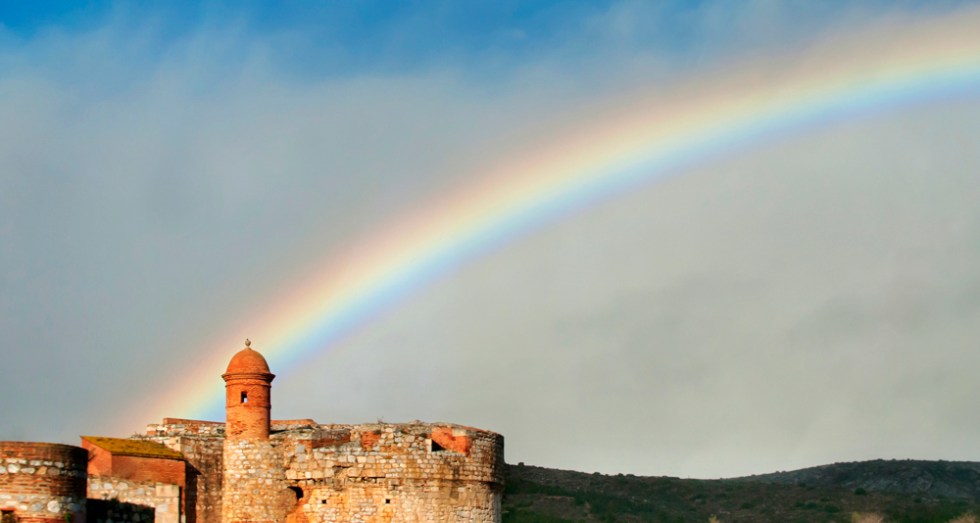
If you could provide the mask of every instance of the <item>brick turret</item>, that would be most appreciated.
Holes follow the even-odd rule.
[[[222,377],[226,383],[226,437],[231,440],[239,439],[268,440],[270,428],[271,396],[271,383],[276,376],[270,372],[266,359],[258,352],[250,348],[251,341],[246,340],[244,349],[234,355]]]
[[[226,436],[223,444],[222,523],[281,523],[297,503],[296,494],[287,488],[281,454],[270,439],[271,383],[274,378],[264,357],[250,348],[251,342],[246,340],[244,349],[234,355],[222,377],[226,383]]]

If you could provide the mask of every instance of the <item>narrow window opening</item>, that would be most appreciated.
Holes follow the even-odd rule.
[[[322,499],[321,502],[321,504],[326,504],[327,502],[327,500],[326,499]]]
[[[448,450],[433,439],[431,442],[431,450],[432,452],[443,451]]]
[[[0,520],[3,523],[16,523],[17,519],[14,513],[14,509],[0,509]]]
[[[247,393],[246,391],[242,391],[241,394],[241,403],[245,404],[248,403],[248,398]]]
[[[385,504],[390,504],[391,501],[390,498],[386,498],[385,500]]]

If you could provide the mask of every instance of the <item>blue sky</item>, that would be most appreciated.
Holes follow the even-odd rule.
[[[274,42],[274,53],[286,68],[301,74],[328,74],[332,70],[395,70],[432,66],[444,61],[468,60],[475,57],[504,60],[529,53],[562,39],[568,31],[583,32],[582,20],[603,11],[604,5],[589,2],[539,3],[476,2],[464,4],[365,2],[296,3],[254,2],[246,4],[214,2],[175,2],[148,7],[140,3],[91,2],[63,10],[56,4],[15,4],[5,12],[4,25],[18,40],[29,40],[52,30],[73,33],[97,30],[113,20],[122,20],[149,34],[148,52],[158,52],[175,41],[205,31],[227,31],[241,38],[243,42],[262,40]]]
[[[336,2],[0,3],[0,298],[5,376],[0,385],[0,438],[76,442],[78,433],[125,435],[161,418],[187,413],[154,410],[155,399],[209,351],[233,353],[247,336],[262,350],[261,326],[248,324],[346,249],[473,180],[484,167],[508,160],[571,129],[589,130],[607,109],[699,80],[748,75],[760,84],[812,59],[848,60],[853,41],[903,50],[907,31],[946,13],[976,17],[976,2],[623,2]],[[706,477],[746,474],[853,459],[904,458],[976,459],[975,351],[980,315],[978,184],[980,99],[973,91],[872,117],[845,119],[698,166],[665,184],[638,188],[535,230],[448,274],[345,342],[276,381],[274,416],[330,422],[448,420],[498,430],[508,438],[508,460],[590,471]],[[617,433],[616,447],[595,444]]]
[[[735,3],[691,1],[645,2],[180,2],[4,2],[1,20],[8,48],[26,45],[46,37],[66,37],[110,29],[121,56],[150,61],[159,60],[182,41],[211,34],[223,35],[235,45],[221,51],[220,59],[233,61],[260,45],[284,72],[318,78],[326,75],[463,66],[466,73],[508,70],[540,59],[576,66],[599,58],[611,47],[627,47],[663,56],[674,63],[695,64],[731,56],[732,48],[795,44],[841,24],[860,23],[891,12],[916,13],[942,12],[964,2],[836,2],[755,2],[741,6]],[[791,16],[792,24],[782,23]]]

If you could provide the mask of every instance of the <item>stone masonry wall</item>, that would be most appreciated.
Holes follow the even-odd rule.
[[[189,465],[187,478],[185,514],[187,523],[221,523],[222,496],[223,490],[223,439],[196,437],[180,437],[179,446]]]
[[[50,443],[0,442],[0,509],[13,510],[19,523],[64,523],[68,520],[74,523],[86,523],[86,472],[88,453],[80,447]]]
[[[222,521],[226,523],[247,522],[282,522],[296,504],[296,495],[294,491],[289,490],[285,480],[282,452],[266,440],[224,440],[224,487],[222,503]]]
[[[220,423],[167,418],[163,424],[153,424],[148,426],[146,438],[163,444],[172,449],[182,453],[187,463],[184,514],[186,523],[221,523],[224,425]]]
[[[361,523],[442,523],[451,522],[500,523],[503,479],[503,437],[494,433],[457,425],[414,423],[408,424],[324,425],[314,430],[287,431],[276,436],[275,441],[282,449],[289,484],[299,490],[298,500],[290,517],[292,523],[324,523],[338,521]]]
[[[182,452],[202,478],[198,486],[197,523],[222,523],[221,512],[225,511],[224,523],[240,522],[331,523],[338,521],[354,523],[500,523],[500,505],[503,488],[503,437],[491,432],[452,424],[415,422],[404,424],[318,425],[311,420],[273,421],[270,441],[224,441],[221,424],[165,419],[176,422],[149,426],[150,438]],[[226,463],[229,467],[223,478],[221,472]]]
[[[343,488],[323,487],[309,489],[309,499],[300,508],[301,513],[294,517],[296,522],[323,523],[341,521],[356,523],[423,522],[435,523],[452,522],[500,522],[500,508],[501,493],[499,489],[441,481],[394,480],[389,479],[382,481],[368,481],[352,482]]]
[[[224,437],[225,431],[225,425],[221,422],[216,422],[184,419],[180,418],[164,418],[162,423],[158,424],[151,424],[147,425],[146,436],[203,436]]]
[[[116,500],[123,503],[143,506],[153,508],[155,523],[181,523],[180,510],[181,493],[178,485],[149,481],[128,480],[116,477],[90,476],[88,482],[88,497],[92,499],[107,500]]]

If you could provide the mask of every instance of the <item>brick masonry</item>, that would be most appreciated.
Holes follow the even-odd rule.
[[[88,454],[83,448],[59,444],[19,442],[0,442],[0,509],[13,512],[18,523],[48,522],[53,523],[86,523],[86,470]]]

